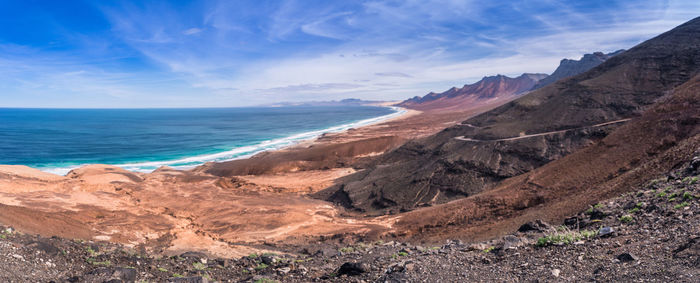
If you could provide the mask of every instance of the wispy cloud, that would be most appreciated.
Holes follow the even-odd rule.
[[[71,42],[58,46],[44,43],[53,41],[22,42],[12,39],[10,34],[0,33],[0,90],[13,96],[3,102],[16,106],[71,104],[90,106],[132,105],[145,106],[197,106],[248,105],[285,100],[320,100],[353,97],[373,99],[401,99],[472,82],[484,76],[497,74],[516,75],[525,72],[551,72],[562,58],[578,58],[584,53],[628,48],[696,16],[700,6],[696,1],[615,1],[611,2],[525,1],[496,3],[458,0],[388,1],[378,0],[337,2],[325,1],[212,1],[184,4],[154,1],[135,4],[98,4],[94,8],[101,12],[105,27],[91,32],[48,16],[52,29],[49,36],[57,42]],[[26,34],[41,32],[27,29]]]
[[[203,31],[201,30],[203,29],[195,28],[191,28],[184,30],[182,33],[185,35],[192,35],[197,34]]]
[[[375,73],[376,76],[389,77],[410,78],[414,77],[412,76],[404,73],[398,72],[383,72],[381,73]]]

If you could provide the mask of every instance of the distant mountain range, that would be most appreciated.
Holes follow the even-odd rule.
[[[538,73],[526,73],[514,78],[503,75],[487,76],[472,84],[466,84],[460,88],[454,87],[444,92],[439,93],[431,92],[422,97],[416,96],[401,102],[396,106],[420,110],[458,111],[464,108],[486,100],[509,100],[533,90],[539,89],[562,79],[574,76],[594,68],[612,57],[626,51],[623,49],[610,53],[595,52],[591,54],[585,54],[580,60],[562,59],[556,70],[550,75]],[[378,105],[387,101],[372,101],[350,98],[336,101],[282,102],[262,106],[269,107],[308,106],[355,106]]]
[[[514,78],[502,75],[488,76],[473,84],[468,84],[460,88],[454,87],[442,93],[431,92],[422,97],[417,96],[397,104],[398,106],[420,110],[426,110],[457,111],[464,108],[468,104],[472,105],[484,100],[495,99],[512,99],[529,91],[535,90],[565,78],[577,75],[595,67],[616,55],[625,51],[623,49],[606,54],[599,52],[584,55],[580,60],[562,59],[556,70],[550,75],[535,73],[525,73],[518,77]]]
[[[600,52],[596,52],[592,54],[585,54],[580,60],[562,59],[559,66],[557,68],[551,75],[537,82],[533,89],[538,89],[562,79],[577,75],[593,68],[604,62],[610,58],[625,51],[624,49],[620,49],[620,50],[606,54]]]
[[[454,87],[442,93],[436,93],[432,92],[422,97],[415,97],[399,103],[398,106],[420,110],[443,109],[451,109],[458,110],[466,104],[471,104],[482,100],[495,99],[507,97],[513,97],[523,93],[533,88],[537,82],[548,76],[545,74],[535,74],[525,73],[518,77],[514,78],[502,75],[488,76],[473,84],[469,84],[465,85],[461,88]]]

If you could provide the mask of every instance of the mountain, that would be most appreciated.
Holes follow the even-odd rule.
[[[507,98],[512,98],[529,90],[539,81],[548,76],[544,74],[531,74],[525,73],[518,77],[512,78],[502,75],[488,76],[473,84],[469,84],[465,85],[461,88],[454,87],[442,93],[436,93],[432,92],[422,97],[417,96],[399,103],[398,106],[420,110],[443,109],[451,109],[458,110],[466,105],[485,100]]]
[[[491,190],[463,199],[410,212],[402,216],[395,226],[398,231],[402,231],[407,238],[423,241],[435,241],[447,239],[460,239],[479,240],[515,231],[521,224],[539,219],[553,223],[562,223],[570,216],[586,210],[596,203],[601,203],[603,207],[601,212],[616,220],[623,214],[612,214],[603,200],[623,195],[625,214],[633,214],[636,222],[639,216],[629,210],[638,206],[640,202],[631,200],[634,196],[639,197],[639,192],[632,195],[625,194],[642,187],[647,191],[640,196],[657,199],[668,204],[666,210],[660,206],[646,206],[644,214],[654,211],[666,214],[683,213],[676,206],[684,201],[679,198],[674,202],[672,195],[684,194],[668,191],[669,198],[659,194],[670,189],[669,182],[688,191],[693,179],[700,171],[700,75],[695,75],[691,80],[677,87],[639,117],[620,127],[597,143],[527,173],[508,179]],[[587,221],[580,218],[568,219],[583,230]]]
[[[686,82],[700,71],[700,17],[688,22],[609,59],[591,70],[532,92],[429,137],[408,143],[391,152],[381,156],[365,170],[346,177],[336,185],[316,194],[316,197],[336,202],[348,208],[370,214],[380,214],[411,210],[421,206],[429,206],[476,195],[494,188],[506,179],[526,173],[591,145],[599,145],[604,138],[628,121],[634,121],[648,109],[671,93],[677,87]],[[654,148],[652,144],[662,143],[656,151],[662,151],[679,142],[670,138],[664,147],[664,135],[648,139],[632,135],[638,148]],[[541,201],[535,198],[522,206],[527,207]],[[635,160],[626,160],[626,164],[635,164]],[[697,114],[697,108],[690,108]],[[593,160],[589,166],[597,164]],[[569,186],[579,186],[574,182]]]
[[[562,79],[577,75],[593,68],[597,66],[612,57],[626,51],[623,49],[606,54],[600,52],[596,52],[592,54],[585,54],[580,60],[562,59],[559,66],[557,68],[552,74],[536,83],[532,90],[538,89]]]

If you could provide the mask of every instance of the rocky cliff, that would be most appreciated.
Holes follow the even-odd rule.
[[[564,59],[561,60],[560,64],[554,72],[550,75],[537,82],[533,88],[533,90],[538,89],[562,79],[577,75],[587,71],[597,66],[616,55],[626,51],[622,49],[617,51],[605,54],[601,52],[596,52],[592,54],[585,54],[580,60]]]

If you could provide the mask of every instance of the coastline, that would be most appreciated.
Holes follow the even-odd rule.
[[[400,120],[420,113],[420,111],[394,106],[395,102],[389,102],[385,103],[368,105],[367,106],[390,108],[395,112],[380,116],[361,120],[339,125],[329,127],[322,129],[299,133],[289,136],[270,140],[266,140],[256,144],[237,147],[221,152],[192,156],[171,160],[149,161],[117,164],[91,163],[61,167],[46,167],[40,168],[34,167],[30,167],[47,173],[60,176],[64,176],[73,170],[93,165],[101,165],[116,166],[135,173],[150,173],[164,166],[180,170],[190,170],[209,163],[224,162],[249,158],[264,152],[272,152],[292,148],[298,146],[306,146],[312,144],[321,137],[328,134],[337,134],[345,132],[392,121]]]
[[[142,245],[156,253],[169,255],[195,250],[226,257],[241,257],[264,248],[263,243],[302,243],[331,235],[380,235],[392,230],[398,218],[362,218],[330,203],[309,196],[333,185],[341,178],[365,168],[375,157],[399,147],[409,140],[430,135],[494,106],[476,105],[458,112],[420,111],[404,109],[388,117],[367,121],[360,127],[339,128],[336,132],[323,134],[324,130],[304,140],[279,149],[262,152],[247,158],[221,162],[210,162],[188,170],[176,170],[165,165],[150,173],[132,172],[116,166],[94,164],[79,167],[62,176],[19,165],[0,166],[0,204],[0,222],[11,225],[22,231],[52,236],[121,243],[132,247]],[[69,224],[72,229],[61,229]]]

